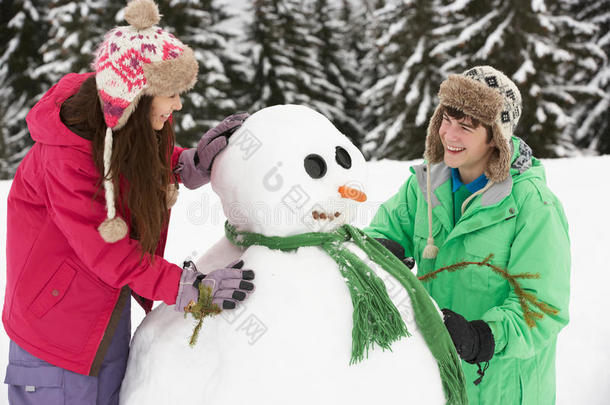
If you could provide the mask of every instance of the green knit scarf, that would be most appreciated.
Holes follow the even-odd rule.
[[[362,361],[369,349],[375,344],[382,348],[391,350],[391,344],[403,337],[410,336],[400,314],[390,299],[383,281],[359,258],[346,247],[344,242],[351,241],[359,247],[368,257],[402,284],[411,298],[416,323],[438,364],[447,404],[467,404],[467,399],[463,371],[453,343],[437,310],[426,291],[412,272],[398,259],[373,238],[369,237],[357,228],[346,224],[329,233],[313,232],[285,237],[271,236],[248,232],[237,231],[235,227],[225,222],[225,236],[235,245],[245,247],[255,245],[264,246],[274,250],[290,251],[307,246],[318,246],[328,253],[336,262],[350,292],[353,308],[352,351],[350,364]]]

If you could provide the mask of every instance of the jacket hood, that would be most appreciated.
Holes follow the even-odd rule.
[[[510,172],[513,182],[515,182],[526,179],[526,178],[537,177],[546,183],[546,178],[542,164],[537,158],[533,157],[532,150],[521,138],[513,136],[511,144],[512,154]]]
[[[62,122],[60,118],[60,109],[63,102],[78,91],[81,85],[92,73],[78,74],[72,73],[63,77],[59,82],[49,89],[30,111],[26,118],[27,125],[32,139],[37,142],[49,145],[68,146],[74,146],[83,148],[90,152],[91,145],[89,141],[75,134],[66,127]]]

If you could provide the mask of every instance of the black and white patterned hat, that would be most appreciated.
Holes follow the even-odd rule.
[[[505,74],[490,66],[477,66],[466,71],[462,74],[467,77],[478,81],[485,84],[499,93],[503,99],[503,107],[498,118],[503,129],[503,134],[506,138],[510,139],[516,127],[522,112],[522,100],[521,95],[516,85]]]
[[[492,139],[497,149],[489,162],[485,172],[486,176],[494,182],[503,181],[509,175],[512,152],[510,145],[512,136],[522,112],[522,98],[517,86],[502,72],[490,66],[478,66],[467,70],[461,74],[453,74],[441,83],[438,95],[440,102],[429,123],[426,144],[425,158],[431,163],[437,163],[443,161],[444,150],[438,132],[442,121],[441,106],[447,106],[459,110],[487,125],[492,129]]]

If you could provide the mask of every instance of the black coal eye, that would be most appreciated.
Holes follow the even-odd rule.
[[[325,160],[320,156],[316,154],[309,154],[304,160],[304,165],[305,169],[309,176],[315,179],[321,178],[325,175],[327,170],[327,166]]]
[[[339,165],[346,169],[352,168],[351,167],[352,163],[351,158],[348,152],[343,148],[337,145],[336,150],[336,160]]]

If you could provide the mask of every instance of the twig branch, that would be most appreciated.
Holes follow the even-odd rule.
[[[518,279],[540,279],[539,273],[521,273],[512,275],[503,269],[490,263],[493,257],[492,253],[481,262],[464,261],[440,268],[418,278],[421,282],[426,282],[436,278],[438,274],[444,271],[452,272],[458,270],[463,269],[470,265],[475,265],[488,268],[508,281],[508,282],[517,296],[524,314],[524,318],[527,324],[530,328],[536,326],[536,321],[543,318],[544,314],[551,315],[556,315],[559,311],[546,303],[539,300],[533,293],[527,292],[520,285]],[[535,311],[536,307],[540,312]]]
[[[212,316],[219,314],[222,310],[217,305],[212,303],[212,288],[201,283],[199,285],[199,298],[197,304],[193,301],[186,306],[184,315],[186,319],[186,315],[190,313],[194,319],[198,321],[196,325],[189,341],[189,345],[193,346],[196,344],[200,331],[202,327],[204,318],[209,315]]]

